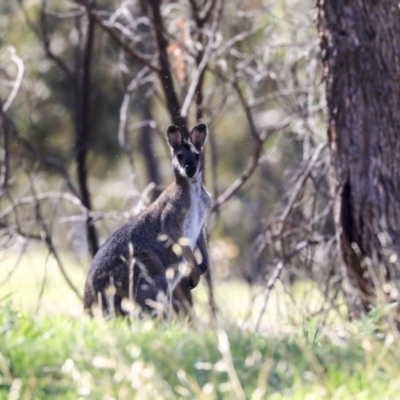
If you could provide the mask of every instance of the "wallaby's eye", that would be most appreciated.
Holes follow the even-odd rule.
[[[180,161],[182,161],[183,157],[184,156],[180,153],[177,154],[177,159]]]
[[[197,161],[200,159],[200,154],[199,153],[195,153],[194,156]]]

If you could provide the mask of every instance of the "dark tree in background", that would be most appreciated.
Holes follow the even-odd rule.
[[[398,257],[400,250],[400,24],[400,11],[397,1],[375,1],[357,0],[351,1],[319,0],[318,5],[318,25],[325,73],[328,116],[328,136],[331,158],[331,178],[334,201],[334,216],[342,275],[350,317],[359,317],[378,301],[398,300],[398,280],[400,276]]]

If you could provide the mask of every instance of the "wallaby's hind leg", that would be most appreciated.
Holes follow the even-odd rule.
[[[94,291],[92,283],[90,279],[88,278],[85,283],[84,293],[83,297],[84,311],[87,313],[92,316],[93,314],[93,306],[97,303],[94,295]]]
[[[96,308],[100,308],[104,316],[110,315],[123,316],[128,313],[124,310],[123,311],[121,304],[123,299],[129,297],[129,272],[125,264],[121,263],[112,269],[112,273],[95,273],[87,279],[84,292],[84,308],[91,316]]]
[[[126,316],[130,312],[122,307],[123,299],[132,299],[143,311],[150,312],[159,311],[164,307],[163,314],[168,308],[168,286],[165,274],[165,268],[161,261],[156,257],[149,254],[142,254],[136,258],[133,276],[130,272],[129,267],[124,263],[114,267],[111,271],[106,274],[102,274],[96,273],[87,280],[84,293],[84,305],[85,311],[92,315],[95,308],[100,307],[104,315]]]
[[[143,254],[136,258],[135,269],[135,301],[140,306],[143,311],[152,312],[158,314],[165,314],[169,312],[170,300],[168,294],[168,283],[165,274],[165,267],[159,258],[150,254]]]

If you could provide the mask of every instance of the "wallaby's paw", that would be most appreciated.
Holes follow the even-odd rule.
[[[189,276],[185,281],[184,284],[185,285],[190,289],[188,290],[192,290],[195,287],[193,281]]]
[[[185,287],[186,287],[190,290],[191,290],[195,287],[192,279],[190,276],[182,279],[181,284]]]
[[[194,272],[193,272],[186,278],[184,278],[185,282],[189,288],[190,290],[198,286],[200,279],[200,275]]]
[[[198,266],[198,270],[200,275],[204,274],[207,270],[208,269],[208,265],[207,264],[202,262]]]

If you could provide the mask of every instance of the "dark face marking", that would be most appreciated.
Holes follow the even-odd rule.
[[[207,136],[207,128],[205,124],[199,124],[193,128],[189,136],[189,140],[185,140],[181,131],[177,126],[170,125],[167,130],[167,135],[168,141],[173,153],[173,162],[175,170],[181,175],[186,177],[193,178],[197,172],[201,170],[201,155],[203,146]]]
[[[177,148],[173,149],[174,161],[175,165],[178,169],[181,175],[185,175],[191,179],[196,173],[198,171],[201,158],[201,152],[195,148],[193,144],[183,141]]]

